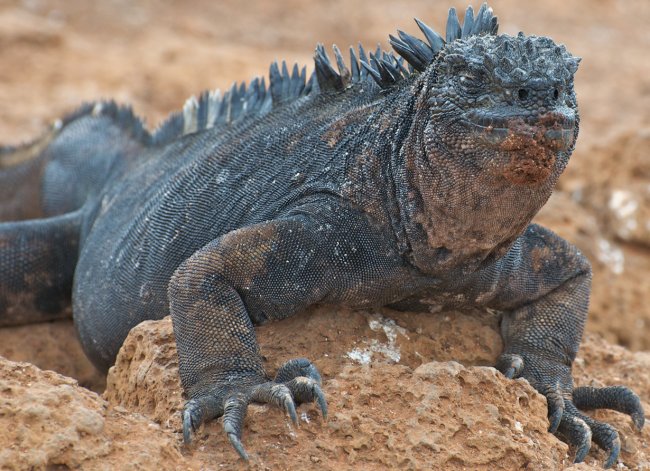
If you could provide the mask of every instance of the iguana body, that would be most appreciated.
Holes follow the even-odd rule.
[[[273,65],[269,89],[257,80],[247,88],[234,88],[223,98],[205,95],[150,136],[128,110],[109,104],[87,107],[58,125],[42,142],[0,154],[0,165],[14,195],[38,174],[41,183],[31,213],[18,204],[7,205],[3,218],[42,217],[0,225],[0,313],[8,323],[55,316],[65,311],[71,291],[74,319],[87,354],[99,368],[108,369],[130,329],[141,321],[171,314],[178,347],[181,380],[189,400],[182,415],[185,439],[204,421],[223,415],[224,430],[239,453],[247,457],[239,439],[248,402],[270,402],[283,408],[295,419],[294,403],[314,401],[327,413],[318,371],[307,359],[293,360],[280,369],[274,381],[266,378],[252,325],[286,317],[314,303],[412,308],[434,303],[476,304],[504,311],[503,333],[506,349],[496,366],[509,377],[522,376],[548,398],[551,426],[578,447],[576,460],[584,459],[592,438],[610,453],[607,466],[615,462],[621,445],[615,429],[581,414],[577,409],[607,407],[630,413],[639,427],[644,423],[639,398],[626,388],[573,389],[570,373],[586,320],[591,275],[589,263],[573,246],[529,221],[547,200],[572,151],[579,125],[572,80],[578,61],[548,38],[496,36],[497,20],[484,5],[475,18],[469,8],[462,29],[453,10],[447,23],[447,41],[420,23],[428,43],[402,33],[390,42],[414,70],[407,72],[401,61],[386,53],[352,55],[349,71],[337,52],[338,73],[331,67],[322,48],[316,50],[316,73],[308,82],[295,68],[292,74]]]

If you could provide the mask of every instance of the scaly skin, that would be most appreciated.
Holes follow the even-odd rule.
[[[151,136],[124,109],[85,110],[49,137],[44,150],[25,152],[46,174],[41,192],[48,203],[51,218],[0,224],[0,308],[19,304],[36,318],[43,318],[43,305],[23,301],[37,288],[56,286],[63,303],[74,273],[72,296],[74,319],[86,352],[99,368],[108,369],[130,329],[141,321],[171,314],[178,348],[180,376],[188,400],[182,416],[185,441],[201,423],[223,415],[223,428],[239,455],[249,457],[240,440],[248,403],[266,402],[284,409],[295,422],[295,404],[316,401],[325,416],[328,408],[317,368],[307,359],[291,360],[271,380],[264,371],[253,325],[285,318],[315,303],[366,307],[390,305],[397,308],[425,307],[428,302],[479,305],[503,311],[502,333],[506,347],[496,366],[509,378],[524,377],[548,399],[550,427],[577,448],[576,461],[582,461],[593,440],[610,453],[605,466],[615,463],[621,446],[616,430],[581,413],[578,409],[611,408],[631,415],[640,429],[644,416],[638,397],[626,387],[573,389],[571,371],[587,316],[591,274],[589,263],[575,247],[530,221],[547,199],[569,159],[579,130],[573,79],[579,61],[548,38],[496,36],[496,20],[484,6],[474,18],[469,9],[462,30],[454,11],[449,16],[446,42],[421,24],[429,45],[402,33],[390,43],[418,72],[410,73],[392,56],[353,57],[349,71],[338,55],[339,73],[332,68],[322,48],[317,49],[315,79],[272,67],[270,89],[256,83],[246,91],[233,89],[221,102],[204,95]],[[32,234],[30,271],[40,272],[30,287],[20,283],[25,271],[20,258],[20,234]],[[67,198],[59,162],[67,169],[84,168],[73,195]],[[49,254],[54,251],[73,260],[59,280]],[[87,144],[99,160],[83,160]],[[97,125],[107,118],[111,134]]]

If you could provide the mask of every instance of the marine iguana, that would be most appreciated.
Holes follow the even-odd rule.
[[[325,417],[328,409],[317,368],[307,359],[290,360],[270,380],[264,369],[252,326],[287,317],[315,303],[426,309],[429,302],[474,304],[503,311],[502,334],[506,348],[495,366],[509,378],[524,377],[547,398],[550,427],[577,448],[575,462],[583,461],[592,440],[608,452],[606,467],[616,462],[621,445],[616,429],[581,413],[579,409],[611,408],[631,415],[637,428],[643,427],[644,414],[638,397],[626,387],[573,388],[571,371],[587,317],[591,267],[578,249],[530,220],[547,200],[574,147],[579,120],[573,81],[579,60],[547,37],[497,35],[498,21],[485,3],[476,14],[468,7],[462,24],[451,8],[444,38],[416,19],[425,41],[403,32],[389,37],[394,53],[350,49],[349,68],[335,46],[336,70],[321,45],[316,48],[314,74],[307,80],[305,70],[272,63],[268,88],[262,78],[232,88],[223,95],[205,92],[151,134],[129,109],[108,101],[87,105],[55,124],[44,137],[28,145],[0,149],[0,217],[7,222],[0,224],[0,322],[6,325],[56,318],[71,309],[85,351],[98,368],[107,370],[132,326],[171,314],[178,350],[181,381],[188,399],[183,411],[183,433],[186,442],[201,423],[223,415],[223,429],[242,459],[248,458],[240,439],[248,403],[265,402],[281,407],[296,421],[295,403],[316,401]]]

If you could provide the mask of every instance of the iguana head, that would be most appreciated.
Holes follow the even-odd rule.
[[[404,114],[399,151],[393,165],[398,207],[405,226],[412,262],[423,271],[433,274],[462,265],[468,269],[501,256],[507,251],[547,200],[572,151],[578,131],[578,116],[572,78],[580,61],[547,37],[497,35],[498,22],[485,3],[476,15],[468,8],[462,26],[454,10],[450,9],[445,39],[418,20],[426,42],[402,32],[390,38],[394,50],[415,69],[403,87],[395,80],[396,109]],[[385,58],[375,61],[375,81],[387,88],[400,65]]]
[[[516,37],[501,35],[475,35],[448,43],[424,72],[428,77],[421,99],[426,100],[430,115],[430,124],[425,131],[425,140],[435,146],[441,146],[457,155],[462,155],[481,168],[490,167],[514,184],[537,184],[546,180],[553,172],[558,157],[568,156],[575,143],[578,129],[578,113],[572,79],[580,61],[568,53],[565,48],[546,37],[525,36],[521,33]]]

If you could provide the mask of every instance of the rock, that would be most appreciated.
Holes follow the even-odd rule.
[[[607,201],[605,216],[607,227],[620,240],[645,246],[650,248],[650,184],[645,182],[628,183],[624,188],[613,188],[608,190],[604,196]]]
[[[314,405],[299,405],[299,426],[295,428],[281,412],[264,405],[250,405],[242,438],[251,456],[251,469],[301,468],[312,469],[563,469],[570,466],[572,455],[566,444],[547,432],[546,401],[524,380],[508,380],[487,365],[493,364],[502,347],[498,332],[498,316],[482,311],[427,313],[398,313],[387,309],[375,311],[318,308],[283,321],[256,329],[270,374],[289,358],[308,354],[322,371],[331,414],[325,423]],[[178,378],[177,359],[171,323],[168,319],[143,323],[132,330],[110,371],[104,398],[78,386],[75,380],[25,364],[0,359],[0,468],[18,469],[60,466],[88,469],[137,467],[141,469],[247,469],[227,441],[218,420],[201,427],[189,448],[182,446],[180,412],[184,401]],[[634,388],[646,402],[650,395],[650,353],[633,353],[588,334],[575,365],[576,384],[602,386],[622,383]],[[640,469],[648,464],[649,431],[635,432],[628,417],[614,412],[598,411],[595,416],[614,425],[620,432],[623,444],[619,469]],[[570,469],[600,469],[605,454],[594,445],[586,463]]]
[[[22,470],[27,469],[177,469],[191,466],[179,453],[179,442],[169,430],[165,430],[145,416],[111,406],[95,393],[79,386],[76,381],[51,371],[43,371],[30,364],[13,362],[0,357],[0,469]]]
[[[103,397],[111,403],[122,406],[126,409],[144,414],[159,423],[176,430],[181,430],[180,412],[184,403],[181,394],[182,390],[178,373],[178,360],[171,322],[146,321],[133,329],[120,351],[114,366],[110,368],[107,379],[107,387]]]
[[[582,205],[593,210],[600,219],[606,234],[620,241],[634,244],[650,249],[650,157],[648,151],[650,144],[650,128],[646,127],[622,134],[611,141],[592,148],[589,160],[591,165],[580,176],[574,175],[573,192]],[[567,177],[571,180],[571,171]]]
[[[250,405],[242,439],[252,459],[252,469],[298,468],[339,469],[359,468],[422,469],[564,469],[572,464],[568,446],[547,432],[546,401],[524,380],[507,380],[491,367],[469,365],[493,363],[501,347],[493,317],[488,314],[445,312],[436,315],[420,313],[398,313],[388,310],[360,312],[319,308],[285,321],[264,325],[257,330],[262,352],[269,357],[269,373],[287,359],[308,353],[324,374],[324,386],[330,406],[330,418],[324,423],[314,405],[299,406],[300,426],[295,428],[281,412],[264,405]],[[111,404],[151,417],[172,433],[180,432],[179,408],[183,405],[177,378],[177,364],[170,319],[146,323],[133,329],[109,375],[105,396]],[[576,382],[581,385],[625,384],[635,388],[645,400],[650,396],[650,354],[630,352],[589,335],[576,364]],[[218,464],[227,468],[243,466],[226,439],[218,420],[203,426],[186,452],[201,468]],[[629,417],[613,412],[596,412],[596,416],[615,425],[622,434],[622,469],[635,469],[647,461],[648,432],[633,431]],[[599,469],[606,456],[594,445],[585,464],[575,469]],[[368,361],[360,361],[348,352],[377,345]],[[461,331],[442,328],[457,323]],[[449,351],[461,362],[450,361]],[[337,342],[323,339],[326,332]],[[396,351],[401,359],[395,362]]]
[[[106,384],[106,377],[97,371],[85,355],[81,346],[77,339],[75,328],[70,319],[52,322],[12,327],[4,327],[0,329],[0,356],[19,362],[29,362],[44,370],[52,370],[69,377],[75,378],[81,386],[99,392],[104,391]]]
[[[18,8],[12,9],[11,8],[0,11],[0,24],[4,25],[0,32],[0,47],[7,48],[25,45],[44,48],[56,46],[60,46],[63,41],[62,25],[53,18],[47,19]]]

